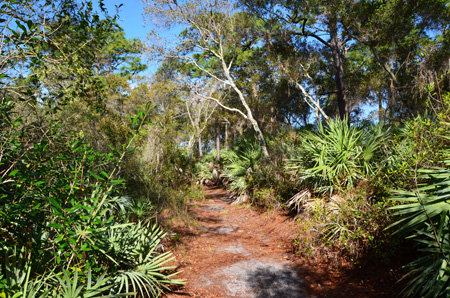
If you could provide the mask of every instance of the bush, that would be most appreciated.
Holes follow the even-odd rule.
[[[307,251],[317,249],[321,247],[329,248],[338,252],[344,256],[355,261],[365,253],[367,253],[370,247],[378,242],[388,221],[387,214],[383,204],[380,204],[369,201],[366,193],[357,191],[345,194],[335,195],[328,199],[320,198],[305,198],[301,206],[303,211],[298,214],[298,224],[300,228],[307,227],[306,239],[304,244],[301,235],[297,244],[300,251]]]
[[[323,126],[320,122],[317,132],[306,131],[302,135],[303,141],[294,155],[287,163],[287,169],[295,171],[300,181],[303,181],[304,185],[315,192],[323,194],[327,193],[331,194],[336,191],[348,190],[353,188],[363,179],[370,175],[374,175],[379,168],[377,164],[381,158],[380,147],[389,135],[380,127],[375,126],[368,129],[359,128],[354,126],[349,126],[346,119],[343,120],[337,119],[327,122],[327,126]]]
[[[411,278],[404,292],[405,296],[437,297],[450,295],[450,271],[448,266],[450,257],[450,232],[449,228],[450,218],[450,171],[448,167],[450,163],[450,150],[445,151],[447,157],[444,161],[447,167],[435,167],[428,169],[420,169],[417,184],[417,189],[413,191],[395,191],[392,200],[401,204],[391,208],[400,219],[393,223],[389,228],[396,228],[398,232],[408,233],[410,238],[416,241],[421,253],[418,258],[405,267],[410,271],[404,278]]]
[[[3,133],[0,137],[0,173],[0,244],[5,254],[1,260],[0,295],[13,296],[23,293],[24,297],[42,296],[57,297],[98,296],[110,293],[115,295],[123,292],[136,291],[143,295],[148,292],[158,296],[168,283],[177,284],[181,282],[172,278],[173,274],[164,272],[175,269],[163,265],[171,259],[170,253],[161,253],[155,248],[165,235],[158,227],[129,222],[131,209],[130,199],[124,195],[124,181],[118,174],[122,167],[125,154],[131,148],[131,144],[140,133],[146,117],[142,112],[133,119],[133,124],[138,130],[120,152],[112,147],[112,153],[98,153],[82,140],[71,137],[74,133],[62,130],[59,123],[44,123],[22,124],[21,118],[13,119],[13,102],[4,100],[0,106],[0,125]],[[139,288],[127,288],[130,283],[139,282]],[[78,282],[87,283],[87,287],[77,287]],[[13,276],[22,276],[17,281]],[[87,273],[78,275],[78,271]]]
[[[323,246],[330,247],[346,255],[354,260],[376,242],[376,238],[382,234],[382,230],[388,221],[383,198],[377,196],[380,192],[375,178],[383,168],[385,159],[384,144],[390,139],[389,131],[379,125],[349,126],[347,120],[334,119],[329,121],[324,125],[319,123],[317,131],[301,131],[299,137],[302,141],[296,144],[285,164],[286,169],[292,173],[297,185],[298,193],[287,201],[288,207],[296,209],[302,225],[308,226],[310,237],[307,241],[310,247],[303,247],[308,251],[313,247]]]
[[[380,187],[403,189],[410,189],[414,188],[415,182],[413,178],[415,170],[432,166],[443,159],[442,152],[439,148],[443,148],[448,141],[440,136],[445,133],[445,128],[437,122],[433,121],[430,116],[420,116],[420,115],[406,121],[400,126],[394,129],[392,134],[392,138],[386,141],[386,145],[383,147],[385,159],[384,165],[381,170],[378,176]]]
[[[221,175],[224,179],[228,189],[230,189],[234,194],[236,198],[235,203],[244,202],[251,196],[261,173],[261,148],[259,145],[250,143],[247,139],[243,139],[241,143],[232,150],[226,150],[222,151],[221,156],[223,164],[223,171]]]

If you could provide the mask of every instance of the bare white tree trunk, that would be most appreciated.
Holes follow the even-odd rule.
[[[237,48],[244,43],[248,46],[247,30],[237,30],[234,7],[234,2],[229,0],[217,0],[213,1],[205,0],[179,1],[173,0],[144,0],[146,14],[152,17],[152,22],[157,26],[168,28],[175,26],[183,25],[192,30],[193,34],[188,34],[178,38],[178,46],[170,51],[163,47],[155,45],[155,52],[160,56],[184,60],[195,68],[221,85],[230,87],[237,95],[245,111],[227,106],[214,94],[207,95],[197,92],[200,97],[214,101],[223,108],[230,111],[236,112],[249,121],[261,146],[263,158],[269,158],[266,142],[258,123],[255,119],[243,93],[237,86],[235,81],[230,73],[234,62]],[[201,62],[205,54],[217,58],[219,65],[211,67]],[[256,44],[257,38],[253,43]],[[212,16],[207,18],[204,16]]]
[[[220,156],[221,158],[220,151],[220,131],[219,126],[216,126],[216,161],[219,162],[220,162]]]
[[[305,76],[312,84],[312,79],[308,72],[308,69],[304,65],[299,63],[299,67],[301,72],[294,75],[289,75],[288,69],[280,59],[278,63],[283,70],[289,78],[290,83],[295,85],[299,89],[303,95],[303,99],[314,112],[318,121],[320,121],[320,114],[324,120],[328,120],[329,116],[325,113],[323,109],[321,108],[319,98],[312,95],[304,88],[300,82],[299,76]]]
[[[199,143],[199,158],[202,159],[201,142],[201,134],[204,130],[208,124],[209,120],[215,111],[217,104],[211,101],[212,105],[208,102],[201,101],[201,99],[193,96],[188,96],[189,100],[185,100],[186,110],[188,115],[193,129],[193,132],[188,142],[188,152],[192,153],[194,148],[195,140],[197,139]],[[209,90],[211,95],[214,91],[214,88]]]
[[[237,93],[242,105],[244,106],[246,113],[246,117],[252,126],[256,134],[257,139],[261,147],[262,153],[265,159],[269,158],[269,155],[263,133],[262,132],[257,122],[254,118],[251,109],[246,101],[244,96],[240,89],[237,87],[233,79],[230,74],[229,69],[231,66],[231,62],[229,68],[226,64],[222,56],[222,66],[226,78],[228,83],[236,93]]]
[[[199,155],[199,159],[202,160],[203,156],[202,145],[202,141],[201,134],[199,134],[198,137],[198,147]]]

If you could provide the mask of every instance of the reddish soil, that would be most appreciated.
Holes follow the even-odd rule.
[[[298,228],[293,219],[277,211],[260,213],[245,205],[232,206],[226,191],[219,188],[206,188],[206,201],[193,203],[189,209],[197,224],[190,228],[174,227],[176,235],[168,246],[176,258],[175,263],[181,271],[179,277],[187,281],[185,286],[165,296],[169,298],[192,297],[228,297],[255,298],[338,297],[396,297],[400,289],[395,283],[394,272],[384,268],[356,268],[343,261],[338,267],[325,257],[305,259],[295,254],[293,247],[293,239],[298,236]]]

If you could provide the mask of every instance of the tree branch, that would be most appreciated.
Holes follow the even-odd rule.
[[[300,90],[304,96],[312,102],[315,107],[312,107],[310,103],[306,100],[305,100],[310,107],[314,110],[319,111],[322,116],[323,116],[325,120],[328,120],[329,118],[320,106],[308,92],[304,89],[302,85],[297,82],[295,82],[295,84]]]
[[[302,30],[301,36],[302,35],[306,37],[308,36],[313,37],[322,43],[326,46],[331,48],[331,44],[326,41],[319,36],[313,33],[306,32],[305,30],[307,19],[303,19]],[[294,34],[296,34],[295,32]]]
[[[214,101],[220,106],[225,109],[229,111],[236,112],[238,113],[246,119],[248,119],[248,117],[240,110],[235,108],[231,108],[224,105],[217,99],[211,96],[206,96],[201,94],[197,92],[196,91],[196,95],[197,95],[205,99]]]

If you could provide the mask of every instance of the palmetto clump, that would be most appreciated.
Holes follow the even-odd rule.
[[[302,135],[302,141],[296,152],[291,159],[287,161],[287,169],[295,172],[300,180],[316,193],[332,193],[338,190],[350,189],[357,185],[359,181],[378,170],[377,164],[380,160],[379,150],[387,136],[387,132],[383,130],[381,126],[374,126],[368,129],[365,129],[354,126],[349,126],[347,120],[336,119],[326,123],[326,126],[319,123],[317,132],[307,131]]]

